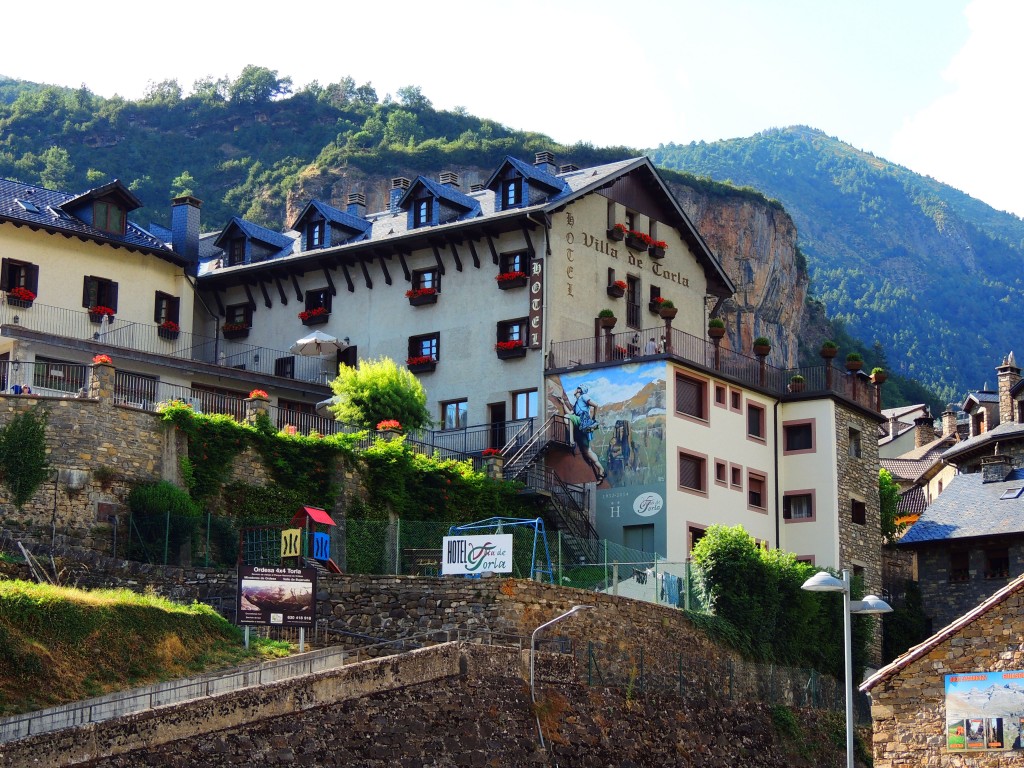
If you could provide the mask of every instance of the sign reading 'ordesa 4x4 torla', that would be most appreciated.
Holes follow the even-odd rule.
[[[442,575],[477,575],[485,572],[512,573],[512,559],[513,537],[510,533],[485,536],[448,536],[443,538],[442,561]]]

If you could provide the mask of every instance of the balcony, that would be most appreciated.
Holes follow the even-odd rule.
[[[160,334],[158,324],[135,323],[114,317],[95,324],[87,311],[77,311],[41,304],[37,301],[30,307],[20,307],[7,303],[0,304],[0,325],[19,327],[45,336],[86,341],[101,345],[104,351],[121,349],[273,376],[277,375],[275,361],[281,358],[294,358],[293,380],[325,385],[329,375],[324,372],[322,358],[297,356],[289,352],[243,343],[237,340],[208,337],[181,331],[174,339]]]
[[[849,373],[842,365],[825,365],[788,369],[776,368],[757,358],[726,349],[717,349],[712,341],[672,328],[666,351],[668,356],[703,369],[712,375],[719,375],[777,397],[837,395],[871,411],[879,412],[880,404],[876,387],[865,373]],[[666,334],[666,326],[661,325],[639,331],[631,330],[607,335],[552,343],[546,366],[548,370],[564,370],[604,363],[655,359],[661,355],[638,355],[633,352],[638,348],[631,342],[636,334],[642,339],[659,338]],[[798,394],[791,390],[791,378],[798,373],[805,378],[804,389]],[[623,358],[622,349],[630,351],[633,356]]]

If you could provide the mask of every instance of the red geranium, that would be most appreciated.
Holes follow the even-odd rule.
[[[437,289],[432,287],[423,287],[406,291],[405,296],[408,298],[417,298],[422,296],[433,295],[438,293]]]
[[[408,366],[412,366],[426,364],[431,362],[435,362],[435,358],[429,355],[423,355],[421,356],[414,356],[407,358],[406,363]]]
[[[249,398],[254,398],[269,399],[269,395],[266,391],[259,389],[253,389],[249,394]]]
[[[312,309],[303,311],[298,314],[299,319],[304,321],[316,317],[327,315],[330,313],[325,306],[320,306]]]
[[[522,341],[516,340],[512,340],[510,341],[503,341],[495,343],[495,349],[504,351],[517,349],[524,346]]]
[[[517,270],[498,274],[495,279],[499,282],[505,282],[527,277],[525,272]]]
[[[180,332],[180,327],[178,323],[174,321],[170,320],[166,320],[161,323],[159,327],[164,330],[174,332]]]
[[[115,311],[111,308],[101,305],[96,305],[89,308],[88,311],[91,314],[107,316],[111,316],[115,315]]]
[[[112,360],[111,357],[105,354],[98,354],[94,356],[93,361],[94,364],[112,364]]]
[[[18,286],[8,291],[8,296],[11,298],[30,302],[35,300],[36,294],[24,287]]]
[[[377,431],[394,430],[401,430],[401,425],[398,420],[390,419],[379,421],[376,427]]]

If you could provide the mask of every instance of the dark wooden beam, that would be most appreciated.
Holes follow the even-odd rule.
[[[489,247],[492,256],[492,260],[495,265],[499,265],[499,257],[496,249],[494,243],[493,237],[489,234],[485,234],[486,241]]]
[[[386,255],[382,253],[378,253],[378,257],[383,274],[384,274],[385,282],[388,285],[392,285],[393,283],[390,273],[387,267],[385,259]]]
[[[276,286],[277,286],[281,303],[284,307],[288,304],[288,299],[282,283],[280,277],[276,276],[274,278]]]
[[[449,240],[449,246],[455,262],[457,271],[463,271],[463,266],[457,250],[456,244],[453,240]]]
[[[250,288],[250,284],[244,284],[243,286],[247,297],[249,306],[251,310],[256,310],[256,303]]]
[[[351,277],[347,264],[342,264],[342,270],[346,280],[347,288],[350,293],[354,292],[354,284]]]
[[[469,238],[468,243],[469,247],[474,266],[474,267],[479,269],[481,265],[478,254],[476,249],[474,240],[470,239]]]
[[[329,273],[328,269],[325,265],[323,268],[323,273],[328,285],[330,293],[333,297],[337,295],[337,291],[335,285],[331,276]]]
[[[522,232],[527,244],[527,248],[529,256],[532,259],[535,255],[535,249],[530,235],[530,231],[525,220],[524,220],[521,225]]]
[[[264,301],[264,304],[267,309],[272,309],[272,303],[268,292],[266,283],[266,279],[261,279],[259,284]]]
[[[221,317],[226,317],[226,311],[224,306],[221,300],[221,290],[217,289],[219,290],[214,291],[213,295],[218,308],[218,312]]]
[[[295,289],[296,300],[299,302],[303,302],[303,294],[301,290],[297,281],[296,273],[291,273],[290,275],[294,289]]]
[[[436,244],[432,242],[430,245],[433,251],[440,276],[445,274],[445,268],[438,248]]]
[[[403,271],[405,280],[411,283],[411,274],[406,261],[406,253],[399,251],[399,258]]]

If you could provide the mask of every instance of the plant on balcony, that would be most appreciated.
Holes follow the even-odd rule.
[[[852,352],[846,355],[846,369],[853,372],[859,371],[863,366],[863,357],[858,353]]]
[[[376,428],[377,431],[387,431],[396,432],[401,431],[401,425],[399,421],[394,419],[385,419],[377,423]]]
[[[871,378],[873,383],[880,385],[884,383],[887,379],[887,373],[882,367],[874,367],[871,372]]]
[[[658,297],[660,299],[659,304],[659,314],[662,319],[671,319],[675,317],[678,311],[674,304],[671,300]]]
[[[115,311],[109,307],[101,305],[96,305],[89,307],[88,312],[91,322],[96,323],[102,323],[104,318],[109,318],[108,322],[112,322],[115,315]]]
[[[625,236],[625,243],[628,248],[638,251],[644,251],[648,249],[653,241],[649,234],[636,230],[629,230]]]
[[[436,359],[430,355],[420,355],[418,356],[411,356],[406,359],[406,365],[410,372],[424,372],[436,370]]]
[[[799,374],[796,374],[791,377],[790,381],[789,390],[792,392],[799,392],[804,390],[806,384],[805,377]]]
[[[36,298],[36,294],[30,290],[21,286],[17,286],[8,291],[7,295],[8,303],[13,306],[25,308],[30,307]]]
[[[236,339],[248,337],[250,327],[247,323],[225,323],[221,328],[225,339]]]
[[[506,341],[500,341],[495,344],[495,348],[498,357],[504,359],[514,357],[520,357],[525,356],[526,348],[521,340],[508,340]]]
[[[298,318],[306,325],[315,325],[325,323],[329,318],[330,313],[326,307],[322,306],[318,306],[298,313]]]
[[[485,449],[481,452],[483,456],[488,458],[501,456],[501,450],[497,448],[490,447]]]
[[[622,280],[616,280],[607,287],[607,294],[614,298],[619,298],[623,297],[627,289],[627,283]]]
[[[659,259],[664,257],[667,246],[666,242],[661,240],[651,240],[648,247],[649,254],[652,258]]]
[[[172,320],[165,320],[158,326],[157,331],[159,337],[168,340],[174,340],[178,338],[180,330],[180,327],[178,323]]]
[[[617,345],[614,348],[615,357],[618,359],[623,359],[627,357],[629,353],[627,348],[623,346]]]
[[[250,392],[248,397],[251,399],[258,399],[269,400],[269,396],[267,392],[261,389],[255,389]]]
[[[771,349],[771,342],[767,337],[759,336],[754,339],[753,344],[753,348],[754,354],[760,357],[763,357],[768,355]]]
[[[520,270],[516,270],[497,274],[496,279],[500,289],[506,289],[516,287],[525,286],[527,281],[527,274]]]
[[[819,353],[822,358],[830,360],[837,356],[839,348],[835,341],[827,340],[822,345]]]
[[[438,292],[436,288],[432,287],[422,287],[405,291],[405,295],[409,300],[410,305],[414,306],[433,303],[436,303]]]
[[[94,365],[103,364],[112,365],[112,360],[110,356],[105,354],[98,354],[94,356],[92,361]]]
[[[616,223],[613,227],[609,229],[607,234],[609,239],[613,241],[621,241],[628,232],[629,230],[625,224],[621,223]]]
[[[616,317],[611,309],[606,308],[599,311],[598,316],[598,320],[601,327],[610,329],[614,327],[617,321]]]

